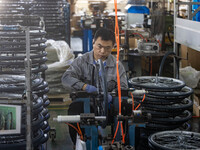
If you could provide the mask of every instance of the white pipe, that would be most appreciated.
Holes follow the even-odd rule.
[[[68,115],[64,116],[57,116],[57,118],[53,118],[54,121],[61,122],[70,122],[68,123],[80,122],[80,115]]]
[[[143,95],[148,92],[144,90],[135,90],[131,93],[134,95]]]
[[[57,118],[53,118],[53,121],[62,122],[74,123],[82,121],[81,120],[81,116],[79,115],[67,115],[65,116],[57,116]],[[95,120],[103,121],[106,120],[106,116],[95,116]]]

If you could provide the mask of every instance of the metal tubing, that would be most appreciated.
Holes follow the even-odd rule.
[[[32,110],[31,104],[32,106],[31,97],[31,68],[30,51],[30,28],[28,27],[25,28],[26,36],[26,52],[25,65],[26,75],[25,73],[26,81],[26,92],[27,104],[26,102],[27,111],[26,118],[27,116],[26,122],[27,120],[26,137],[26,150],[31,150],[32,148],[32,139],[31,124],[32,118],[32,114],[31,110]]]
[[[135,90],[131,93],[134,95],[143,95],[148,92],[143,89],[141,90]]]
[[[174,0],[174,41],[173,50],[176,55],[177,53],[177,46],[178,48],[176,41],[176,24],[177,12],[178,6],[176,4],[177,0]],[[175,57],[174,59],[173,68],[174,74],[174,78],[176,75],[176,71],[177,67],[176,69]]]
[[[69,115],[65,116],[57,116],[57,118],[53,118],[54,121],[61,122],[66,122],[71,123],[80,122],[81,118],[80,120],[80,115]]]
[[[63,116],[59,115],[61,116],[57,116],[57,118],[53,118],[54,121],[60,122],[64,122],[73,123],[80,122],[81,120],[81,116],[79,115],[69,115]],[[95,120],[102,121],[106,120],[106,116],[95,116]]]

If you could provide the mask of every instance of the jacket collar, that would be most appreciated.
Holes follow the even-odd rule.
[[[106,62],[106,66],[113,67],[114,67],[114,65],[116,62],[115,63],[116,59],[115,61],[114,56],[110,55],[109,55],[107,59],[105,60]],[[86,61],[90,64],[94,64],[93,50],[89,52],[89,59]]]

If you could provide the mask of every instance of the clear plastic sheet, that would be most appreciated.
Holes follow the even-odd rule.
[[[195,70],[195,69],[190,66],[186,66],[188,67],[182,68],[180,70],[180,79],[186,83],[186,85],[192,88],[196,88],[199,82],[200,78],[200,71]]]
[[[46,44],[47,46],[45,50],[46,52],[47,50],[47,57],[49,61],[47,62],[48,66],[48,69],[55,69],[64,67],[69,66],[74,59],[74,55],[72,50],[71,50],[69,46],[65,41],[61,41],[47,40]]]
[[[70,92],[66,89],[64,89],[61,83],[61,78],[63,74],[69,66],[74,59],[74,55],[68,44],[64,41],[59,41],[49,40],[46,42],[47,48],[45,49],[47,52],[47,57],[48,59],[47,64],[48,68],[46,72],[45,73],[45,77],[49,85],[50,91],[49,90],[49,95],[52,95],[65,94]]]

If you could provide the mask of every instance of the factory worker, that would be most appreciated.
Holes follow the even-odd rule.
[[[115,36],[113,32],[109,29],[105,28],[101,28],[96,31],[96,32],[94,36],[93,43],[93,50],[84,54],[81,56],[77,57],[63,75],[62,78],[62,83],[64,87],[69,88],[72,90],[79,91],[83,90],[89,93],[95,92],[97,91],[97,87],[102,87],[97,85],[97,76],[95,73],[95,69],[98,62],[98,59],[101,59],[104,65],[106,77],[107,79],[107,84],[108,92],[110,92],[114,89],[117,89],[117,78],[116,59],[111,53],[113,47],[115,43]],[[74,101],[70,104],[68,112],[69,115],[74,115],[78,114],[83,113],[83,103]],[[126,73],[124,68],[121,62],[119,62],[119,71],[121,88],[128,88]],[[75,130],[74,129],[70,129],[70,135],[75,145],[76,137],[76,136],[72,137],[75,132]],[[108,101],[110,102],[112,101],[112,97],[108,94]]]
[[[97,62],[98,58],[102,60],[104,64],[107,77],[108,90],[109,92],[116,88],[117,88],[117,80],[116,63],[116,59],[111,53],[113,47],[115,42],[115,38],[114,34],[111,30],[104,28],[100,28],[96,33],[94,36],[93,43],[93,50],[89,52],[88,52],[81,56],[76,58],[64,74],[62,78],[62,83],[65,87],[70,88],[77,91],[83,90],[89,93],[93,92],[97,90],[97,86],[95,84],[94,70],[93,72],[94,67]],[[127,79],[125,70],[121,62],[119,62],[119,70],[121,86],[122,88],[126,88],[128,87],[127,83]]]

